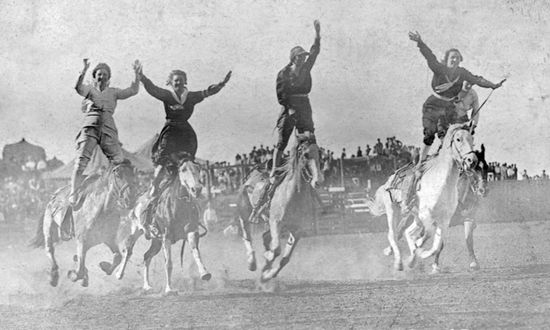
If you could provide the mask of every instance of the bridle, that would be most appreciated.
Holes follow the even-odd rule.
[[[472,147],[470,151],[469,151],[463,154],[462,153],[460,149],[458,148],[454,142],[454,137],[457,132],[461,130],[469,131],[467,130],[463,128],[464,129],[456,129],[451,137],[451,140],[450,145],[451,149],[457,153],[459,157],[459,160],[453,158],[459,168],[461,172],[471,172],[474,170],[464,167],[465,159],[468,155],[472,154],[476,155]]]
[[[125,193],[130,187],[130,182],[127,180],[123,180],[118,178],[118,172],[122,167],[126,167],[130,170],[132,170],[132,166],[129,164],[123,163],[114,166],[111,170],[111,180],[114,194],[117,198],[117,202],[122,208],[121,202]],[[122,184],[118,183],[122,180]]]

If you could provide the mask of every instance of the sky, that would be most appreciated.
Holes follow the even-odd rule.
[[[221,81],[229,69],[233,71],[232,79],[222,91],[197,105],[190,121],[200,139],[197,157],[214,160],[233,160],[236,153],[247,153],[253,145],[273,145],[277,138],[274,126],[280,110],[275,93],[275,80],[278,71],[287,64],[290,49],[298,44],[308,49],[314,40],[313,19],[321,21],[321,52],[313,69],[313,89],[310,95],[318,143],[339,155],[344,146],[349,153],[391,135],[409,144],[420,145],[422,141],[421,108],[430,91],[431,73],[414,43],[408,39],[407,31],[416,30],[439,58],[451,46],[460,49],[464,57],[463,67],[494,82],[508,78],[503,88],[495,91],[483,109],[475,138],[476,145],[485,144],[488,160],[513,163],[533,174],[550,168],[549,128],[550,76],[550,5],[541,0],[438,1],[434,0],[310,1],[208,1],[79,1],[14,1],[0,0],[0,30],[4,32],[0,50],[0,146],[25,138],[44,147],[49,158],[56,156],[66,162],[75,157],[75,139],[83,118],[80,108],[81,98],[73,89],[85,57],[94,65],[106,61],[112,69],[111,87],[128,87],[133,78],[132,63],[137,58],[143,63],[144,73],[158,85],[163,86],[170,69],[181,69],[187,72],[190,90],[200,90]],[[164,106],[141,89],[137,96],[119,102],[115,115],[121,141],[126,149],[134,151],[161,129],[164,122]],[[489,95],[489,90],[477,88],[481,101]]]

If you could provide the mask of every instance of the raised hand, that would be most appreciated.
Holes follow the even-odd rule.
[[[408,35],[410,40],[417,42],[421,42],[422,40],[420,34],[419,35],[418,31],[414,31],[416,32],[409,32]]]
[[[88,58],[84,58],[83,61],[83,67],[84,65],[83,71],[85,72],[89,69],[90,63]]]
[[[321,34],[320,33],[320,30],[321,28],[319,20],[314,20],[314,27],[317,35]]]
[[[497,83],[493,89],[497,89],[500,88],[507,79],[506,78],[504,79],[498,83]]]
[[[222,82],[220,83],[222,86],[226,84],[230,79],[232,74],[232,71],[229,71]]]
[[[142,65],[140,61],[136,59],[133,64],[133,70],[134,70],[136,75],[138,75],[142,73]]]

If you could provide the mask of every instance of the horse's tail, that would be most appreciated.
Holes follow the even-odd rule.
[[[382,185],[376,192],[374,200],[372,197],[367,197],[367,201],[366,202],[369,212],[374,216],[380,216],[385,214],[386,212],[385,206],[382,199],[382,195],[381,194],[385,192],[384,188]]]
[[[45,243],[45,239],[43,231],[43,225],[45,212],[43,212],[39,218],[38,216],[38,226],[37,228],[35,237],[30,240],[28,244],[29,247],[37,248],[44,247]]]

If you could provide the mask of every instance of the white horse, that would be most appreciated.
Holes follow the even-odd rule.
[[[458,195],[457,188],[460,171],[473,169],[478,161],[473,148],[473,138],[469,131],[469,125],[461,124],[456,124],[450,126],[443,141],[441,150],[437,156],[427,161],[425,165],[425,170],[419,181],[419,188],[417,192],[418,202],[418,218],[404,231],[411,255],[408,261],[409,267],[413,267],[417,255],[424,259],[434,255],[433,272],[440,272],[439,257],[444,245],[442,237],[446,234],[451,219],[458,205]],[[371,213],[376,216],[386,213],[388,222],[388,238],[394,257],[394,269],[403,270],[401,255],[397,242],[398,233],[397,226],[401,218],[401,211],[400,204],[402,200],[400,194],[388,191],[389,184],[393,181],[394,173],[385,184],[378,188],[374,200],[369,201],[369,208]],[[422,245],[428,237],[434,237],[431,249],[423,250]]]

